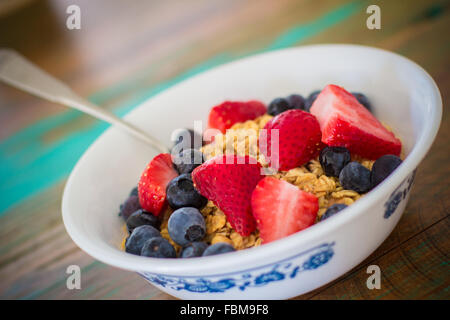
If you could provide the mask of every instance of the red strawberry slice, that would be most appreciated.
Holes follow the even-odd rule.
[[[266,177],[259,182],[253,192],[251,199],[252,209],[263,243],[267,243],[287,236],[307,228],[315,222],[319,207],[317,197],[313,194],[302,191],[297,187],[287,182],[271,177]]]
[[[247,236],[255,230],[256,226],[251,210],[250,198],[254,188],[261,178],[261,166],[255,159],[248,156],[226,155],[222,156],[218,156],[207,161],[195,169],[192,174],[194,185],[201,195],[210,200],[223,211],[231,225],[237,232],[243,236]]]
[[[178,174],[173,166],[172,159],[170,154],[159,154],[148,164],[141,176],[138,186],[138,190],[139,200],[142,208],[152,213],[157,216],[163,211],[166,201],[166,186],[171,180],[178,176]]]
[[[260,101],[253,100],[248,102],[232,101],[226,101],[212,108],[209,114],[208,123],[208,128],[214,128],[219,130],[223,133],[232,126],[236,123],[240,122],[244,122],[248,120],[252,120],[266,113],[266,106]]]
[[[399,155],[402,147],[401,141],[394,136],[394,134],[389,131],[363,106],[359,103],[355,97],[344,89],[335,85],[328,85],[322,91],[316,99],[309,111],[316,116],[320,124],[322,132],[322,141],[330,146],[342,146],[348,148],[352,154],[357,154],[363,157],[371,159],[376,159],[383,155],[388,154]]]
[[[267,160],[273,168],[281,170],[288,170],[303,165],[318,155],[322,147],[320,125],[314,116],[307,112],[297,109],[286,111],[271,119],[260,132],[259,141],[260,151],[266,156]],[[278,151],[276,147],[278,141]]]

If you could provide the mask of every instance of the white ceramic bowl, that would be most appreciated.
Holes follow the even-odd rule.
[[[161,259],[136,256],[123,252],[119,248],[124,235],[122,219],[118,215],[118,207],[138,180],[143,169],[156,152],[115,128],[110,128],[89,148],[76,165],[66,185],[62,206],[64,223],[68,232],[77,245],[94,258],[116,267],[136,271],[158,288],[176,297],[187,299],[284,299],[308,292],[337,278],[357,265],[373,252],[388,236],[399,220],[407,203],[416,168],[431,146],[439,127],[442,110],[442,102],[438,88],[430,76],[418,65],[403,57],[380,49],[351,45],[317,45],[282,50],[254,56],[224,65],[189,79],[148,100],[125,117],[140,126],[169,145],[172,131],[181,127],[192,127],[194,120],[206,120],[210,107],[227,99],[235,100],[258,99],[267,103],[276,97],[296,93],[305,95],[330,83],[337,84],[351,91],[365,92],[372,102],[375,115],[383,122],[390,125],[403,142],[406,159],[392,175],[364,197],[341,213],[298,233],[266,245],[223,255],[188,259]]]

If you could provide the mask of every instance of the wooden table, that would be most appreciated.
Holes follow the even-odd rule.
[[[229,61],[258,52],[293,46],[321,43],[354,43],[379,47],[397,52],[422,65],[435,79],[442,93],[444,104],[443,120],[436,142],[419,168],[409,204],[399,224],[385,242],[365,261],[337,280],[297,299],[446,299],[450,298],[449,248],[450,173],[449,156],[450,124],[446,101],[450,98],[450,1],[375,1],[382,9],[382,30],[367,30],[365,10],[373,1],[228,0],[162,1],[75,1],[81,7],[82,19],[81,31],[65,29],[66,9],[72,0],[49,1],[24,1],[24,7],[8,13],[0,11],[0,45],[14,48],[94,102],[122,115],[144,100],[192,75]],[[81,154],[107,126],[87,116],[35,98],[0,83],[0,299],[171,299],[171,297],[150,286],[136,274],[111,267],[96,261],[82,251],[71,241],[62,224],[60,208],[62,192],[65,180]],[[67,290],[65,269],[73,263],[82,267],[82,290]],[[367,265],[378,264],[382,273],[381,290],[367,290]]]

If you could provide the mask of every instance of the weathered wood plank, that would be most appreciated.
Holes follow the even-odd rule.
[[[407,5],[402,1],[381,1],[383,30],[371,32],[365,28],[365,8],[370,2],[320,1],[214,1],[199,0],[194,6],[183,1],[157,2],[139,1],[125,10],[122,2],[110,1],[107,9],[101,4],[87,0],[79,2],[89,13],[82,32],[74,33],[59,29],[67,1],[58,1],[57,15],[51,15],[47,2],[37,2],[14,16],[0,18],[0,44],[15,47],[40,65],[67,82],[82,94],[112,110],[129,110],[141,99],[155,92],[153,88],[163,83],[163,88],[198,71],[235,58],[285,45],[307,44],[331,42],[374,45],[401,53],[422,65],[436,80],[441,90],[445,104],[450,96],[450,49],[448,31],[450,24],[449,1],[408,1]],[[78,249],[65,232],[60,215],[60,202],[64,181],[64,171],[52,186],[41,189],[0,216],[0,299],[172,299],[144,281],[137,274],[107,266],[94,260]],[[449,190],[450,174],[448,145],[450,129],[449,115],[445,107],[443,123],[435,144],[419,168],[409,205],[398,226],[386,241],[360,265],[334,282],[297,299],[448,299],[449,273],[448,269],[450,194]],[[61,119],[53,120],[53,124],[26,136],[39,145],[32,144],[24,138],[7,149],[10,155],[27,148],[20,161],[25,169],[42,149],[57,143],[63,145],[73,133],[90,132],[80,146],[87,145],[101,132],[101,127],[94,129],[96,122],[88,117],[62,113],[62,107],[44,103],[0,84],[0,139],[5,139],[39,120],[61,115]],[[383,277],[381,290],[369,290],[365,287],[366,267],[371,264],[380,265]],[[82,266],[82,290],[67,290],[65,269],[73,263]],[[304,26],[315,22],[315,32],[305,35]],[[38,23],[43,16],[48,22],[42,26]]]

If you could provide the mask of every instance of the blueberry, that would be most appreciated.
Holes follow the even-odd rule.
[[[196,208],[190,207],[185,207],[177,210],[172,213],[169,219],[168,224],[168,231],[170,236],[173,241],[182,246],[187,246],[190,242],[201,241],[205,235],[206,231],[205,222],[203,217],[201,213]]]
[[[371,177],[372,187],[376,186],[389,176],[402,162],[400,158],[394,155],[384,155],[377,159],[374,163],[372,169]]]
[[[286,111],[292,109],[292,108],[287,99],[283,98],[276,98],[269,104],[268,109],[268,114],[274,116]]]
[[[175,167],[180,174],[186,173],[190,173],[197,167],[201,165],[204,161],[204,157],[202,152],[198,150],[192,149],[185,149],[181,153],[174,157],[174,161]]]
[[[344,204],[334,204],[330,206],[323,215],[321,219],[322,220],[324,220],[334,215],[340,211],[346,208],[348,206]]]
[[[137,186],[133,188],[130,193],[129,196],[138,196],[138,188]]]
[[[140,209],[141,209],[138,196],[135,195],[131,195],[120,207],[120,214],[126,221],[130,215]]]
[[[235,251],[234,247],[231,245],[227,243],[223,242],[219,242],[209,246],[205,251],[204,251],[202,256],[208,256],[226,253],[229,252]]]
[[[132,233],[135,228],[140,226],[143,225],[150,225],[157,229],[159,228],[160,223],[158,218],[156,217],[151,213],[142,209],[137,210],[137,211],[130,215],[126,222],[128,231]]]
[[[371,104],[368,99],[364,94],[356,92],[352,92],[352,94],[358,101],[361,104],[367,109],[371,112],[372,112],[372,108]]]
[[[166,190],[166,197],[170,207],[174,209],[178,209],[184,207],[192,207],[200,209],[207,203],[207,199],[200,194],[194,187],[192,178],[190,173],[185,173],[175,178],[168,183]]]
[[[208,246],[205,242],[192,242],[182,250],[181,254],[181,258],[186,258],[197,257],[202,256],[203,253]]]
[[[191,129],[182,128],[177,130],[172,133],[172,140],[174,143],[172,150],[172,154],[178,154],[187,149],[200,149],[203,143],[202,136],[196,132]]]
[[[136,227],[131,234],[127,239],[125,245],[125,251],[133,254],[140,255],[142,249],[146,241],[152,238],[161,236],[159,231],[155,228],[149,225],[141,225],[143,226]]]
[[[331,147],[327,146],[320,152],[319,160],[324,171],[327,176],[338,177],[341,171],[351,160],[350,152],[347,148],[343,147]]]
[[[304,110],[305,103],[305,99],[300,95],[296,94],[289,95],[286,99],[288,102],[292,110],[293,109],[299,109]]]
[[[142,248],[140,255],[146,257],[167,258],[176,258],[176,252],[174,248],[169,241],[161,237],[154,237],[147,240]]]
[[[319,90],[312,92],[307,98],[305,101],[304,108],[304,110],[309,112],[311,107],[313,103],[316,99],[318,95],[319,95],[321,91]]]
[[[370,178],[371,174],[370,170],[363,166],[357,162],[350,162],[342,169],[340,173],[339,178],[341,184],[344,189],[351,190],[355,191],[359,193],[363,193],[368,192],[371,188],[371,183]]]

